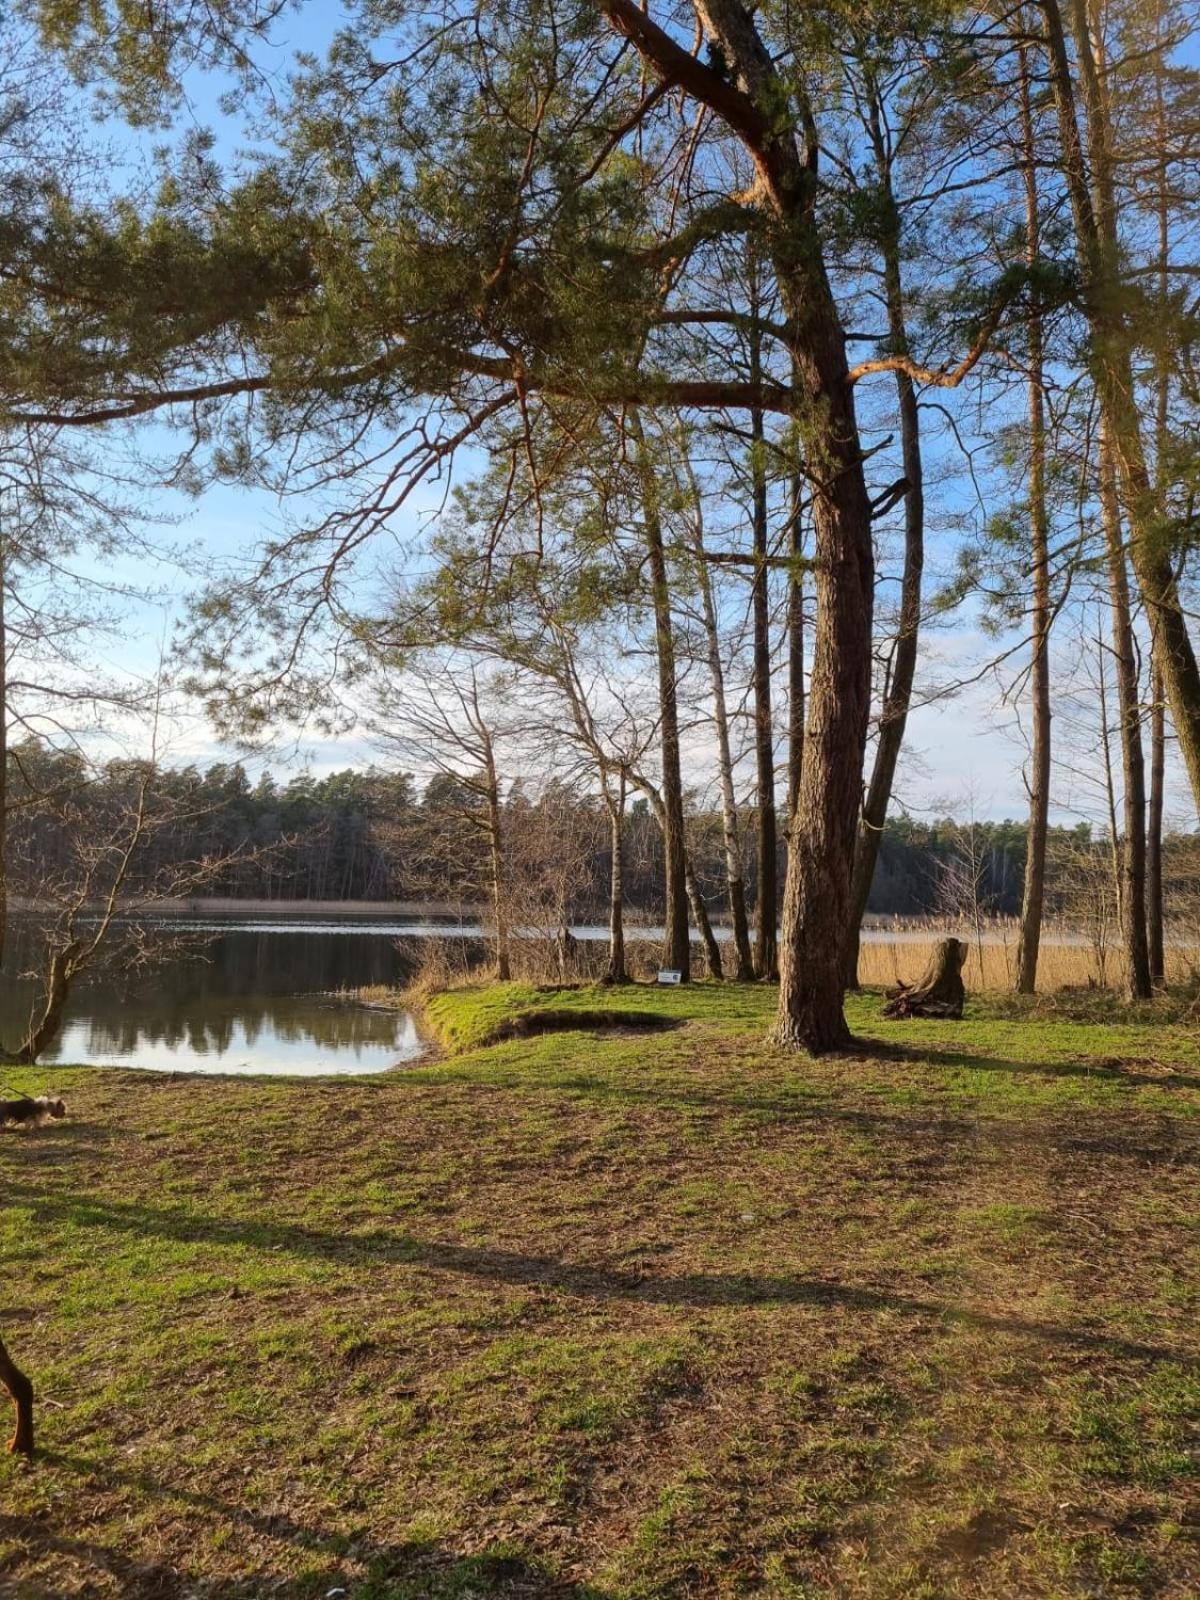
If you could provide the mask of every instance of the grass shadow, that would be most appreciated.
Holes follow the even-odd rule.
[[[919,1067],[932,1065],[963,1070],[999,1072],[1022,1075],[1094,1080],[1159,1089],[1200,1089],[1200,1077],[1176,1071],[1160,1074],[1131,1070],[1123,1064],[1114,1065],[1108,1060],[1089,1058],[1057,1062],[1038,1062],[981,1054],[967,1050],[908,1043],[862,1036],[856,1042],[859,1054],[867,1058]]]
[[[564,1292],[582,1299],[659,1305],[679,1309],[794,1305],[845,1309],[852,1312],[895,1311],[1144,1360],[1198,1365],[1198,1358],[1186,1352],[1088,1328],[991,1313],[956,1304],[893,1291],[792,1274],[721,1273],[647,1274],[626,1272],[509,1250],[422,1239],[410,1234],[384,1230],[340,1236],[298,1226],[242,1222],[132,1204],[52,1198],[27,1190],[24,1196],[39,1220],[163,1237],[178,1243],[282,1251],[342,1267],[407,1266],[466,1276],[502,1285]]]
[[[612,1600],[608,1592],[588,1584],[563,1581],[542,1565],[505,1547],[465,1557],[428,1543],[381,1544],[354,1538],[356,1573],[339,1575],[335,1567],[348,1542],[345,1535],[301,1524],[285,1516],[253,1512],[215,1497],[182,1490],[141,1474],[113,1470],[109,1465],[46,1451],[41,1458],[50,1465],[84,1472],[125,1484],[150,1497],[181,1501],[213,1518],[330,1558],[331,1566],[323,1573],[292,1579],[259,1569],[242,1577],[215,1578],[192,1575],[170,1562],[141,1561],[126,1549],[62,1531],[45,1519],[0,1513],[0,1543],[10,1546],[4,1565],[11,1569],[18,1559],[66,1558],[73,1566],[93,1569],[83,1593],[100,1593],[95,1580],[108,1577],[126,1600],[182,1600],[203,1594],[206,1600],[257,1600],[266,1593],[288,1600],[312,1600],[332,1592],[353,1593],[357,1600],[464,1600],[471,1595],[519,1600]],[[13,1593],[50,1595],[53,1591],[29,1585]]]

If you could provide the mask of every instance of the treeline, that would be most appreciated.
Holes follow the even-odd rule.
[[[154,770],[147,785],[156,825],[145,830],[128,874],[130,896],[206,865],[202,885],[204,895],[281,901],[431,901],[472,905],[488,902],[491,865],[485,819],[473,786],[446,774],[420,787],[412,774],[371,767],[281,778],[267,771],[254,781],[237,762]],[[918,820],[902,815],[885,821],[867,910],[874,915],[902,918],[948,915],[1016,916],[1020,910],[1027,838],[1026,824],[1016,821]],[[605,915],[612,863],[609,821],[600,796],[562,784],[544,784],[534,794],[518,781],[504,794],[502,820],[514,913],[536,920],[595,920]],[[149,773],[141,762],[113,762],[96,771],[74,756],[54,754],[27,744],[13,752],[9,790],[29,803],[15,811],[13,854],[19,868],[13,888],[36,898],[39,886],[64,880],[86,834],[95,847],[133,804],[134,789]],[[665,897],[662,834],[646,800],[634,800],[624,820],[624,879],[630,908],[654,918]],[[1069,917],[1078,897],[1071,886],[1083,861],[1106,873],[1112,844],[1085,823],[1050,829],[1051,908]],[[726,867],[720,812],[692,803],[687,813],[689,851],[700,888],[715,917],[722,911]],[[745,831],[743,869],[750,909],[755,909],[757,828]],[[1192,842],[1170,839],[1168,854],[1182,864]],[[55,795],[70,796],[70,808],[53,804]]]

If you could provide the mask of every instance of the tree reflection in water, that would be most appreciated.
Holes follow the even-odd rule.
[[[224,928],[191,951],[173,955],[161,965],[128,981],[114,972],[99,974],[73,994],[62,1034],[44,1059],[181,1071],[309,1074],[376,1071],[419,1054],[421,1045],[408,1013],[371,1009],[330,999],[339,992],[371,985],[394,985],[404,978],[403,963],[392,936],[369,926],[290,929],[283,924],[273,928]],[[27,1017],[32,996],[31,983],[6,977],[0,985],[0,1013],[5,1024]],[[27,968],[36,946],[37,930],[30,922],[13,929],[12,970]]]

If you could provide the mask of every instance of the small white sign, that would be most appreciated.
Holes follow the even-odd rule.
[[[681,982],[681,974],[680,970],[663,969],[658,971],[657,980],[660,985],[679,985]]]

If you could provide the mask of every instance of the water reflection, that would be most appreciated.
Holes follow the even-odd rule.
[[[422,1046],[410,1015],[337,1002],[334,993],[371,985],[395,985],[404,975],[392,936],[367,925],[350,938],[342,927],[231,927],[227,924],[178,950],[150,972],[126,975],[109,971],[81,983],[72,997],[62,1034],[43,1059],[175,1071],[304,1075],[377,1071],[420,1054]],[[34,989],[29,982],[7,978],[0,983],[0,1023],[7,1038],[17,1036],[28,1016]],[[30,925],[16,926],[9,956],[14,971],[29,967],[36,955],[37,931]]]

